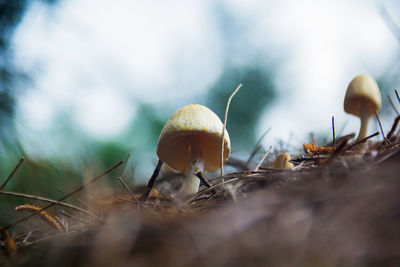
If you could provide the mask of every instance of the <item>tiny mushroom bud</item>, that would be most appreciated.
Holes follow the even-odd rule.
[[[281,169],[290,169],[294,166],[293,163],[290,162],[291,158],[291,156],[287,153],[281,153],[277,158],[274,163],[274,168]]]
[[[196,104],[190,104],[176,111],[166,123],[162,130],[158,141],[157,152],[159,159],[174,170],[186,175],[183,185],[179,192],[180,197],[185,198],[190,196],[198,192],[200,181],[196,174],[198,173],[213,172],[217,170],[221,167],[221,149],[223,125],[221,121],[215,113],[208,108],[204,106]],[[227,131],[225,131],[224,140],[224,161],[227,160],[230,154],[230,140]]]
[[[381,106],[381,96],[379,88],[375,80],[371,76],[362,74],[357,76],[352,80],[348,86],[345,97],[344,102],[344,111],[348,113],[352,114],[360,118],[361,122],[360,130],[357,138],[357,142],[367,136],[368,125],[370,117],[374,115],[376,111],[377,113]]]

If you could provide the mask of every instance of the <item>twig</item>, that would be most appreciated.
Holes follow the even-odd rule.
[[[378,135],[379,135],[379,132],[375,132],[375,133],[364,138],[360,140],[345,148],[345,150],[348,150],[360,144],[365,142],[369,139]]]
[[[325,163],[324,167],[326,168],[333,160],[337,158],[337,157],[340,153],[341,152],[345,150],[345,146],[347,145],[348,141],[348,139],[344,139],[336,148],[332,153],[330,157],[329,157]]]
[[[221,176],[224,175],[224,138],[226,129],[227,119],[229,108],[230,104],[232,99],[240,89],[242,86],[242,84],[239,84],[232,94],[230,96],[228,100],[225,112],[223,130],[222,129],[222,134],[221,153]]]
[[[206,187],[210,188],[211,186],[211,185],[207,179],[203,174],[202,172],[198,172],[194,174],[200,179],[201,183],[205,185]]]
[[[395,93],[397,98],[400,104],[400,97],[398,92],[397,89],[395,89]]]
[[[159,159],[156,167],[146,187],[146,189],[143,195],[141,196],[140,201],[144,202],[146,200],[150,193],[152,188],[153,188],[155,182],[161,168],[163,164],[164,163],[160,160]]]
[[[126,190],[130,195],[132,199],[136,202],[136,211],[139,211],[140,207],[142,207],[148,211],[154,214],[156,214],[155,212],[147,207],[142,205],[142,203],[138,200],[134,194],[123,180],[122,177],[118,177],[119,180]]]
[[[16,172],[22,163],[23,163],[24,159],[23,156],[19,161],[15,167],[12,171],[7,178],[0,187],[0,190],[2,190],[13,176]]]
[[[254,171],[258,171],[258,170],[262,164],[269,154],[272,149],[272,146],[270,146],[268,150],[266,152],[262,158],[259,162],[254,170]]]
[[[396,113],[398,117],[400,114],[399,110],[395,107],[395,106],[392,99],[391,98],[389,94],[387,96],[392,107]]]
[[[58,199],[58,202],[60,202],[74,194],[80,191],[89,185],[93,183],[99,179],[112,171],[118,167],[124,162],[121,160],[113,166],[102,173],[98,175],[88,182],[69,193]],[[18,220],[11,224],[4,228],[8,229],[32,217],[49,208],[55,205],[55,203],[52,203],[31,214],[19,220]]]
[[[336,140],[335,131],[335,127],[334,116],[332,116],[332,130],[333,140],[332,138],[333,142],[332,140],[332,145],[335,146],[335,140],[336,142],[335,138]]]
[[[247,166],[251,161],[255,155],[259,150],[261,148],[260,144],[266,135],[268,134],[271,129],[271,127],[267,129],[262,135],[257,142],[251,154],[246,163]]]
[[[394,133],[397,127],[400,120],[400,115],[396,117],[393,124],[391,129],[387,135],[387,139],[390,139]]]
[[[52,203],[56,205],[67,207],[86,214],[98,220],[102,220],[99,217],[92,213],[86,210],[72,204],[67,203],[43,197],[21,193],[0,190],[0,195],[6,195],[20,197],[36,200],[44,202]]]
[[[342,141],[347,139],[348,141],[356,136],[354,135],[356,134],[352,133],[344,136],[341,136],[335,141],[337,144],[342,142]]]
[[[118,181],[119,180],[126,190],[130,195],[135,202],[139,205],[140,205],[140,202],[139,201],[127,185],[123,180],[122,177],[118,177]]]
[[[391,145],[391,143],[386,137],[384,133],[383,127],[382,126],[381,121],[377,112],[375,110],[375,115],[378,121],[381,133],[384,140],[384,142],[385,142],[390,145]]]

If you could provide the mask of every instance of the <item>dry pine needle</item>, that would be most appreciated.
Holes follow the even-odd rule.
[[[63,229],[59,222],[45,211],[41,211],[39,214],[39,218],[41,219],[48,224],[56,228],[61,231],[63,231]],[[22,211],[35,212],[41,210],[41,208],[33,205],[27,204],[23,204],[25,205],[20,205],[16,207],[15,208],[16,211]]]

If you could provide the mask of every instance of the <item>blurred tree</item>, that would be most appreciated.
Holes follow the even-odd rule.
[[[17,81],[27,79],[26,75],[15,69],[11,63],[13,55],[10,43],[14,30],[21,20],[27,8],[33,1],[19,0],[7,0],[3,1],[0,1],[0,133],[3,142],[8,142],[8,139],[14,137],[13,125],[13,121],[15,97],[16,94],[14,85]],[[54,4],[58,0],[40,0],[43,2],[50,4]]]
[[[26,1],[15,1],[10,0],[4,1],[0,4],[0,133],[3,138],[12,136],[10,132],[12,129],[12,116],[14,112],[13,105],[14,107],[14,102],[13,81],[17,75],[18,72],[14,69],[10,63],[11,52],[9,48],[10,38],[15,27],[22,18],[26,5]]]

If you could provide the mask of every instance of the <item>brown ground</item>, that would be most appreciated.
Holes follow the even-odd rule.
[[[287,171],[263,169],[257,172],[243,171],[227,174],[223,186],[219,177],[211,181],[215,190],[203,189],[189,205],[173,199],[166,192],[139,205],[127,194],[116,199],[99,203],[105,211],[104,222],[100,225],[81,215],[75,214],[82,222],[69,218],[68,233],[60,233],[56,230],[34,231],[27,237],[27,232],[14,236],[18,251],[16,256],[9,258],[3,255],[1,261],[17,265],[60,266],[247,266],[400,266],[400,149],[396,134],[390,137],[391,145],[380,142],[370,143],[365,150],[340,143],[334,151],[320,152],[326,155],[317,155],[319,151],[312,151],[313,155],[298,158],[295,162],[295,168]],[[7,250],[7,243],[3,241],[0,245]]]

